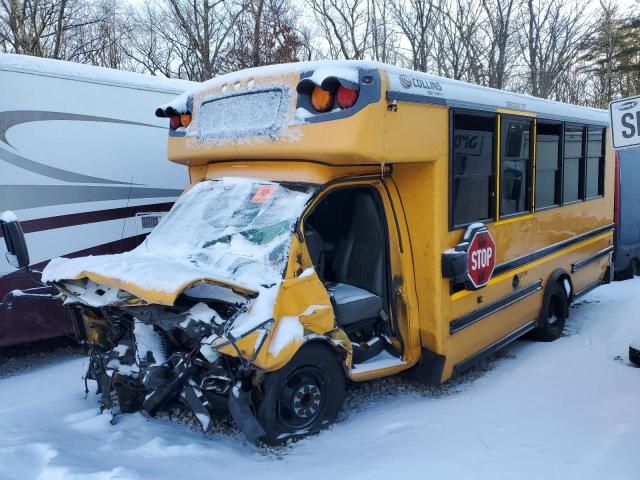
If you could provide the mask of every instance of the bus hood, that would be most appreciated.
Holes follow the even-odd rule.
[[[199,283],[208,283],[218,285],[228,290],[230,296],[236,295],[251,298],[257,296],[261,286],[240,284],[229,280],[220,275],[215,275],[207,268],[202,268],[197,261],[184,258],[153,254],[141,254],[135,251],[122,254],[84,257],[71,259],[65,258],[58,258],[51,260],[42,273],[42,280],[47,283],[76,285],[75,292],[81,293],[83,303],[96,307],[124,302],[130,294],[150,304],[171,306],[185,289]],[[88,290],[88,281],[96,284],[90,293]]]

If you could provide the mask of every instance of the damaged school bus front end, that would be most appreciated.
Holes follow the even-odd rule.
[[[206,430],[215,414],[229,411],[247,438],[273,444],[318,431],[336,419],[344,397],[346,379],[360,381],[401,372],[415,364],[421,354],[409,250],[397,247],[408,240],[408,230],[401,225],[400,202],[386,178],[391,174],[388,152],[393,152],[395,161],[414,162],[422,160],[425,131],[394,143],[384,125],[393,108],[382,96],[389,81],[374,64],[348,62],[328,65],[296,64],[239,72],[205,82],[199,89],[158,108],[157,116],[169,117],[168,159],[188,167],[192,185],[141,246],[131,252],[110,256],[52,260],[42,277],[59,288],[68,303],[78,310],[89,344],[94,345],[89,376],[97,381],[104,408],[125,411],[144,409],[152,415],[176,399],[188,404]],[[396,127],[406,132],[419,129],[404,117]]]
[[[44,280],[56,285],[66,298],[66,303],[77,309],[87,342],[93,347],[88,377],[97,380],[105,409],[127,412],[143,409],[152,415],[172,401],[181,399],[190,406],[206,431],[210,427],[212,414],[230,411],[247,437],[255,441],[265,434],[252,409],[263,376],[287,364],[305,342],[321,341],[341,358],[345,369],[350,368],[351,346],[347,336],[336,327],[330,299],[295,231],[298,220],[317,188],[308,184],[291,184],[242,178],[224,178],[200,181],[181,197],[167,216],[137,249],[125,254],[53,260],[43,273]]]

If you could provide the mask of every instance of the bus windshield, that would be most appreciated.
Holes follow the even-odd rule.
[[[208,180],[196,184],[179,199],[168,214],[146,239],[142,247],[149,252],[185,258],[200,268],[219,276],[242,283],[244,279],[252,284],[272,284],[281,279],[289,250],[291,235],[296,221],[314,191],[312,186],[294,186],[253,179],[224,178],[216,180]]]

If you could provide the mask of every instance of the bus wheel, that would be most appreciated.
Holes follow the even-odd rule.
[[[279,370],[265,375],[262,385],[262,399],[257,403],[256,416],[266,433],[262,440],[267,446],[280,444],[291,438],[300,437],[315,433],[335,421],[343,402],[345,391],[345,380],[344,371],[335,352],[321,343],[313,342],[302,347],[287,365]]]
[[[539,322],[539,326],[533,330],[533,335],[537,340],[547,342],[554,341],[562,335],[568,315],[568,300],[565,290],[559,281],[548,287],[552,289],[540,313]]]

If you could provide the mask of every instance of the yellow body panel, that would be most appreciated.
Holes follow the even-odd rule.
[[[538,317],[549,277],[554,270],[563,269],[570,278],[572,296],[603,279],[611,256],[606,254],[573,273],[573,265],[612,245],[612,230],[606,230],[493,277],[484,289],[450,292],[450,280],[442,278],[441,254],[460,242],[465,229],[449,229],[450,139],[450,107],[440,104],[387,100],[384,94],[391,81],[381,72],[381,99],[344,118],[324,122],[291,124],[284,136],[220,142],[200,140],[192,135],[169,137],[169,159],[189,166],[191,182],[230,176],[240,176],[278,181],[313,183],[322,187],[312,202],[294,234],[288,263],[273,311],[274,323],[258,351],[259,338],[253,333],[237,342],[243,356],[265,372],[285,366],[305,341],[323,339],[334,346],[352,380],[364,380],[395,373],[411,367],[422,358],[424,348],[446,359],[440,380],[448,380],[456,366]],[[305,273],[313,266],[303,241],[304,217],[330,190],[357,185],[369,185],[379,193],[387,222],[393,311],[402,338],[391,339],[395,347],[404,346],[402,364],[351,374],[351,345],[345,333],[336,326],[331,301],[318,275]],[[485,223],[496,242],[496,260],[499,265],[610,225],[613,220],[614,169],[611,150],[606,149],[604,197],[501,219]],[[277,84],[291,89],[287,116],[295,115],[297,74],[246,78],[233,85],[216,84],[195,93],[192,128],[197,129],[201,101],[232,87],[241,91]],[[451,335],[451,322],[538,281],[543,288]],[[304,327],[304,338],[295,340],[275,354],[268,349],[283,318],[297,317]],[[502,114],[544,118],[534,112],[521,112],[498,107],[494,110]],[[172,300],[145,292],[145,298],[167,304]],[[237,355],[230,345],[219,348],[224,354]],[[499,199],[499,165],[496,169],[496,193]],[[534,166],[536,153],[534,148],[532,162]],[[499,157],[500,141],[496,149]]]

